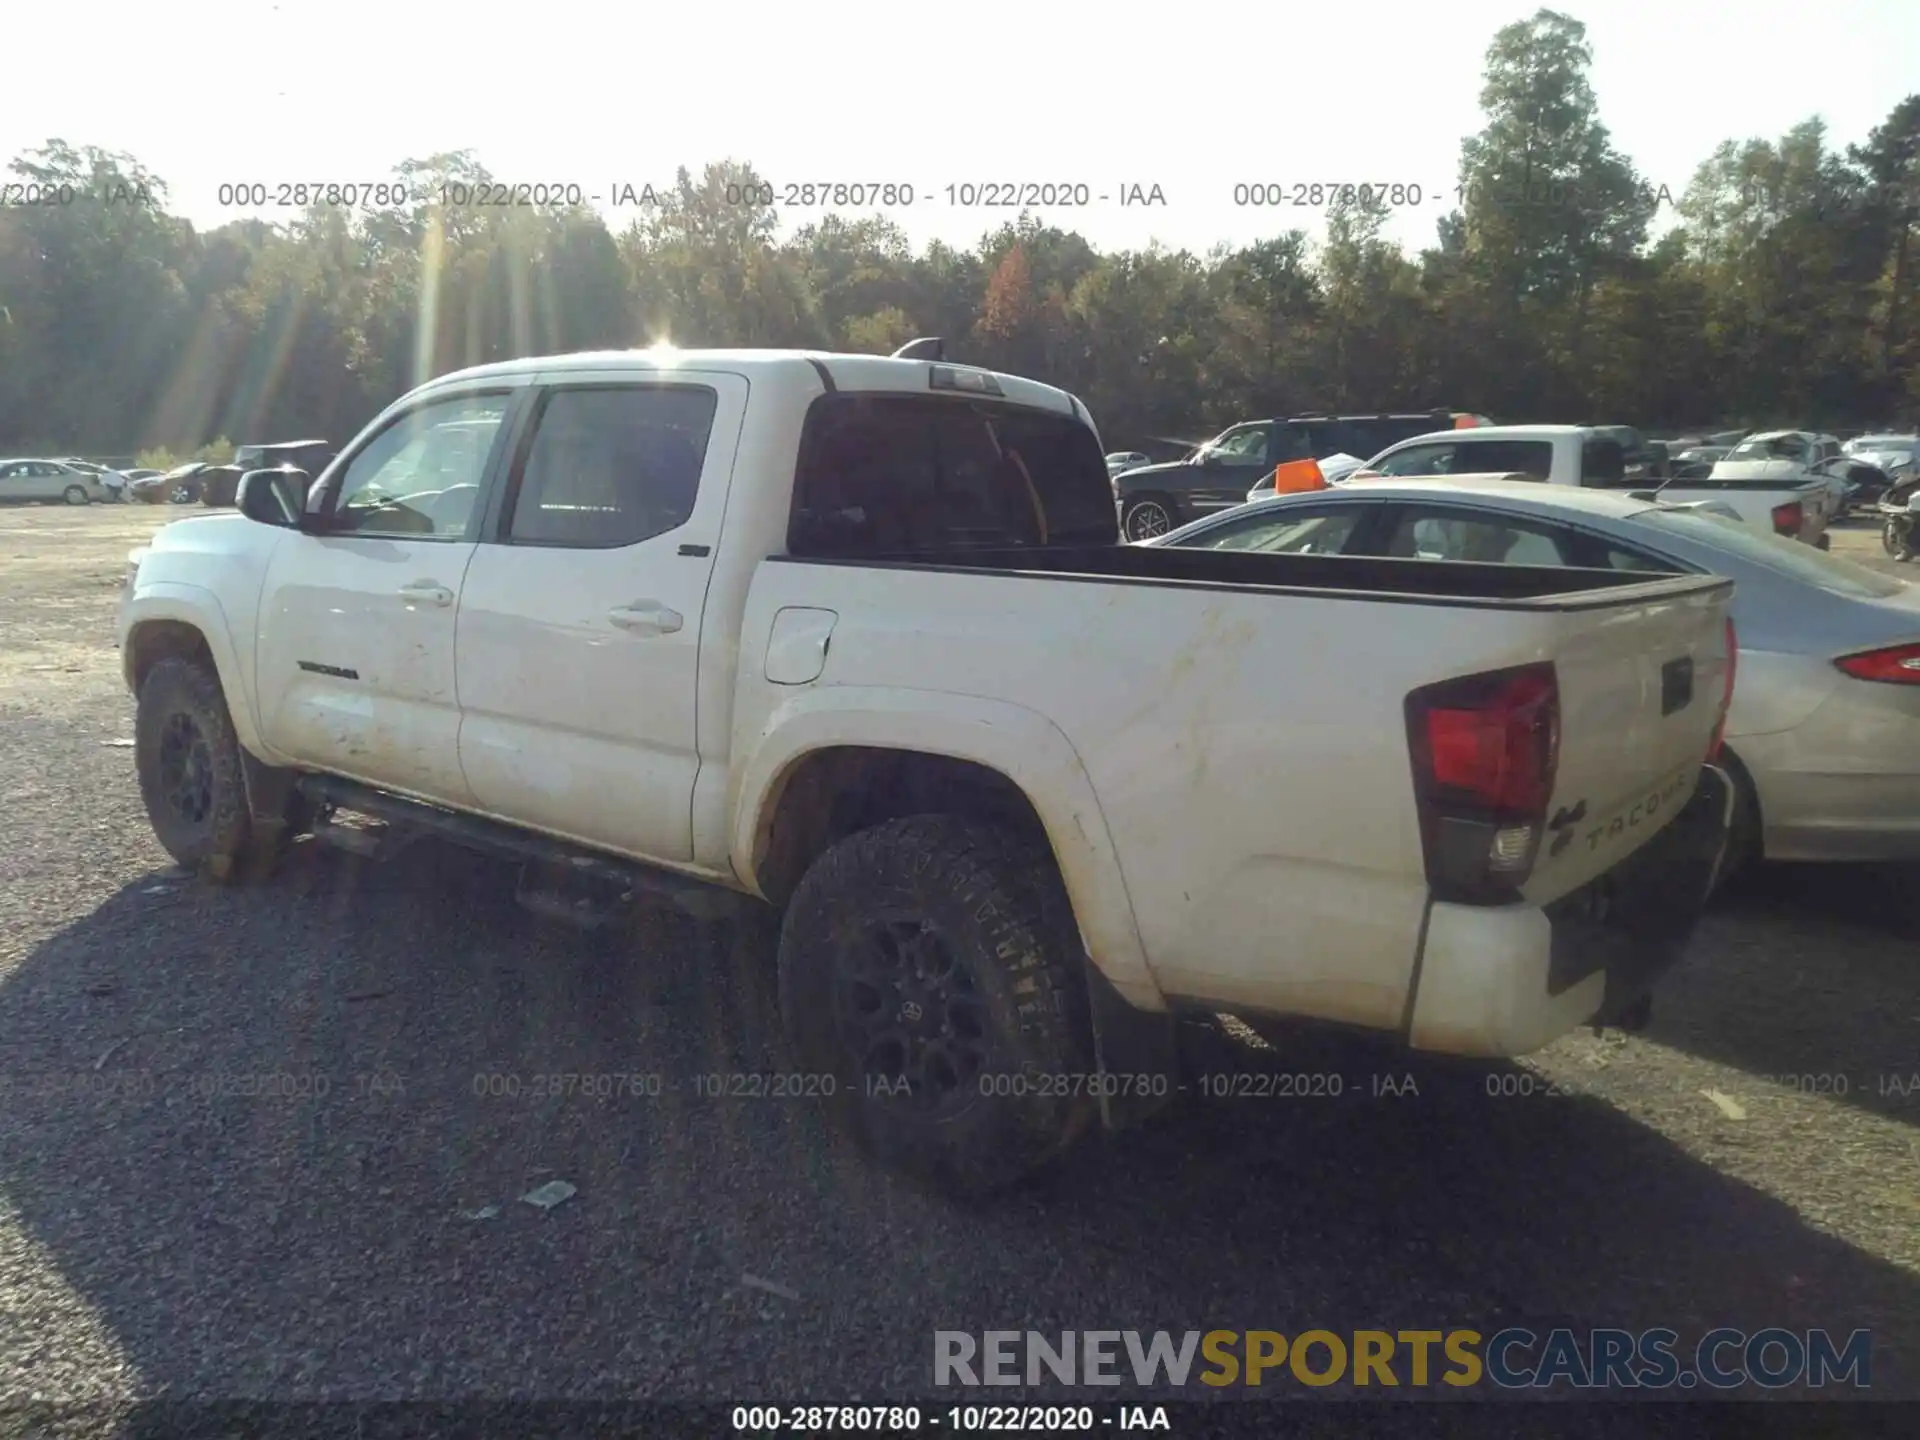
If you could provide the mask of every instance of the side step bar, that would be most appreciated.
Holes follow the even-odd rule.
[[[392,846],[422,833],[523,865],[517,899],[534,912],[592,929],[640,895],[701,919],[728,919],[753,900],[698,879],[601,854],[562,841],[393,794],[335,776],[302,775],[294,788],[315,807],[313,832],[317,841],[364,855],[391,853]],[[347,810],[385,822],[392,835],[335,824],[330,814],[334,809]]]

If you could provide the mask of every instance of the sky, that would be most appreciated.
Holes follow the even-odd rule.
[[[1187,0],[1168,8],[1027,0],[1017,5],[844,1],[830,6],[594,4],[426,6],[399,0],[184,0],[142,7],[129,0],[69,0],[8,15],[15,56],[69,56],[65,63],[10,66],[0,113],[0,158],[54,139],[132,153],[169,185],[168,208],[207,228],[248,213],[290,219],[291,212],[222,204],[222,185],[356,184],[384,180],[399,160],[467,148],[501,181],[576,187],[618,229],[641,212],[613,202],[719,158],[746,160],[780,190],[810,182],[895,185],[893,206],[878,206],[920,246],[934,237],[965,246],[1019,212],[980,204],[986,187],[1044,185],[1087,202],[1036,210],[1104,250],[1162,244],[1199,251],[1321,225],[1322,209],[1291,204],[1295,185],[1362,183],[1405,187],[1387,234],[1415,247],[1433,242],[1437,219],[1454,206],[1459,141],[1478,129],[1484,51],[1499,27],[1533,13],[1522,0],[1267,7],[1245,0]],[[1600,117],[1647,180],[1677,195],[1720,140],[1778,136],[1817,113],[1836,147],[1858,142],[1920,83],[1920,0],[1751,0],[1737,7],[1700,0],[1568,0],[1568,12],[1587,24]],[[783,209],[785,231],[828,211]],[[1260,192],[1286,201],[1277,206],[1235,202]]]

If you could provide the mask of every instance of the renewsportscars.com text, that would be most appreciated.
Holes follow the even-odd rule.
[[[1534,1330],[1512,1327],[1487,1335],[1471,1330],[1246,1331],[1129,1331],[935,1333],[934,1382],[937,1386],[1033,1386],[1049,1383],[1089,1386],[1189,1386],[1335,1385],[1601,1389],[1694,1388],[1870,1386],[1871,1333],[1854,1329],[1842,1339],[1825,1330],[1716,1328],[1689,1344],[1673,1329]]]

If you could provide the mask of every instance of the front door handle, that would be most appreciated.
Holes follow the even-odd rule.
[[[431,581],[418,581],[402,587],[397,593],[405,600],[430,604],[440,607],[444,607],[451,604],[454,598],[453,590]]]
[[[608,620],[616,627],[640,634],[667,634],[679,631],[683,624],[683,617],[678,613],[655,601],[637,601],[630,605],[611,609],[608,613]]]

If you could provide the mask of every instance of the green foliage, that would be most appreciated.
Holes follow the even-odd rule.
[[[456,368],[522,355],[651,344],[809,347],[884,354],[915,335],[944,335],[958,357],[1043,378],[1083,396],[1112,448],[1204,434],[1257,413],[1454,406],[1513,420],[1624,422],[1657,429],[1719,423],[1864,424],[1913,418],[1920,397],[1920,94],[1902,101],[1862,145],[1836,152],[1816,120],[1775,139],[1729,140],[1705,160],[1677,206],[1678,228],[1648,243],[1662,200],[1615,147],[1596,110],[1585,29],[1572,17],[1544,9],[1498,32],[1486,53],[1482,129],[1462,144],[1460,204],[1417,255],[1381,237],[1386,210],[1350,195],[1334,202],[1322,243],[1296,230],[1201,256],[1160,247],[1110,254],[1024,213],[965,251],[935,242],[917,254],[891,220],[828,214],[783,239],[752,166],[732,159],[681,173],[654,205],[616,208],[618,232],[590,209],[442,204],[443,189],[491,178],[468,151],[407,160],[394,171],[421,200],[396,208],[315,208],[282,226],[246,219],[202,233],[165,210],[166,188],[133,157],[54,140],[10,163],[14,179],[74,189],[76,203],[0,210],[0,451],[140,453],[143,466],[231,457],[232,443],[323,436],[341,443],[401,391]]]

